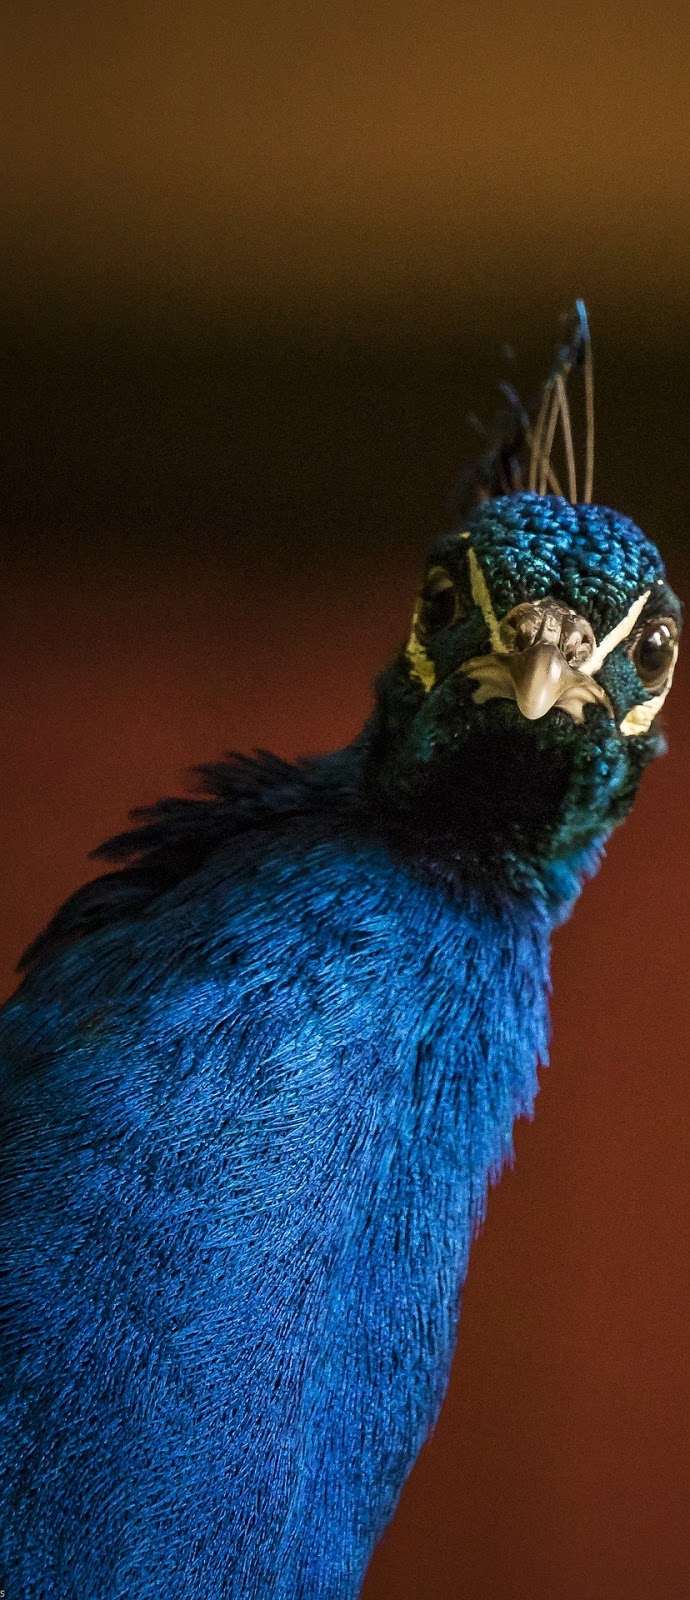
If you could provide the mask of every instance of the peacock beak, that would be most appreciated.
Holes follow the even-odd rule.
[[[563,603],[549,597],[544,601],[519,603],[498,625],[492,615],[494,648],[491,653],[463,663],[460,670],[478,684],[472,699],[479,705],[493,698],[513,699],[526,720],[534,721],[544,717],[555,705],[578,723],[584,722],[583,709],[586,704],[597,703],[614,715],[608,696],[587,669],[595,647],[594,635],[588,623]]]
[[[516,701],[521,712],[528,720],[537,720],[546,714],[560,699],[568,688],[573,688],[577,685],[578,675],[569,665],[561,650],[554,644],[538,642],[526,649],[515,651],[505,657],[504,665],[512,681]]]

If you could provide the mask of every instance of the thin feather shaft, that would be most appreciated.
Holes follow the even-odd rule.
[[[576,470],[571,418],[566,386],[562,375],[558,374],[556,384],[559,397],[559,403],[568,476],[568,497],[573,505],[577,500],[577,491]]]
[[[530,492],[537,492],[537,477],[541,466],[542,456],[541,442],[551,395],[552,384],[550,378],[544,386],[541,402],[534,429],[530,459],[529,480],[528,485]]]
[[[543,495],[546,491],[547,474],[560,408],[560,403],[558,382],[560,374],[556,374],[549,382],[550,400],[548,416],[543,432],[543,444],[541,448],[541,455],[538,484],[538,494]]]
[[[591,503],[593,494],[594,454],[594,406],[593,367],[591,343],[588,336],[585,344],[584,361],[584,380],[586,411],[586,432],[585,475],[583,499],[585,503]]]

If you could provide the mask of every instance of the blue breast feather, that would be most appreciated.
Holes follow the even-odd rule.
[[[323,814],[295,809],[220,843],[200,865],[137,909],[66,944],[33,972],[0,1016],[5,1142],[2,1171],[2,1531],[0,1577],[8,1600],[216,1600],[351,1600],[421,1443],[434,1423],[447,1381],[471,1237],[484,1209],[488,1181],[508,1158],[515,1115],[530,1113],[547,1042],[548,945],[552,915],[536,897],[497,905],[476,885],[460,898],[418,876],[387,845]]]

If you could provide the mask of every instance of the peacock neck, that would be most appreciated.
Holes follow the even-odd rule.
[[[498,911],[517,901],[524,911],[528,903],[536,916],[556,926],[568,918],[586,880],[598,870],[612,822],[606,822],[574,802],[540,838],[526,840],[514,829],[440,826],[415,808],[395,803],[371,779],[371,736],[368,728],[351,746],[307,763],[302,770],[310,788],[314,783],[330,792],[331,799],[348,813],[357,829],[380,837],[417,877],[439,886],[448,896],[464,899],[470,894]]]

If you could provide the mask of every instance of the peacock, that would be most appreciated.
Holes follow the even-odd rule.
[[[656,548],[629,518],[592,502],[592,428],[587,428],[584,493],[578,498],[566,378],[580,367],[591,414],[591,359],[585,308],[578,302],[574,325],[529,416],[511,391],[479,464],[463,481],[457,522],[432,544],[405,644],[377,681],[372,716],[350,747],[293,764],[268,754],[233,756],[201,770],[199,792],[133,814],[134,826],[96,852],[108,869],[71,898],[23,957],[21,984],[0,1015],[2,1294],[0,1300],[0,1589],[12,1600],[352,1600],[446,1391],[469,1252],[492,1183],[510,1156],[514,1119],[530,1115],[548,1045],[549,943],[632,803],[645,765],[664,748],[657,718],[673,678],[681,615]],[[565,493],[553,465],[557,428],[568,476]]]

